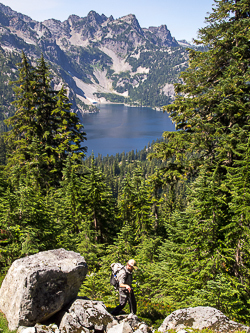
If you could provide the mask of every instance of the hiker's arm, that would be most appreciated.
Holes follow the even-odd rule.
[[[122,283],[120,283],[119,287],[122,288],[126,288],[130,293],[131,291],[131,287],[129,285]]]

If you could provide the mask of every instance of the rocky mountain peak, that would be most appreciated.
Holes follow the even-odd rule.
[[[108,18],[108,21],[112,22],[113,20],[114,22],[114,19],[112,15]]]
[[[131,14],[124,16],[119,19],[121,21],[125,22],[130,25],[138,31],[142,32],[142,30],[138,21],[135,15],[134,14]]]
[[[0,3],[0,10],[1,14],[3,14],[10,19],[15,18],[17,18],[25,22],[31,22],[35,23],[36,21],[33,20],[29,17],[25,15],[15,11],[11,9],[11,8]]]
[[[152,33],[151,34],[151,38],[160,46],[168,47],[169,46],[178,46],[178,43],[174,37],[172,37],[170,31],[168,30],[166,25],[162,25],[158,27],[150,27],[147,29],[143,29],[143,30],[148,36],[148,32]]]
[[[129,14],[127,15],[126,15],[118,19],[118,20],[123,21],[129,24],[131,24],[136,20],[138,22],[135,15],[133,14]]]
[[[80,18],[78,15],[72,14],[68,17],[67,21],[71,23],[71,25],[75,25],[73,24],[81,20],[81,16]]]
[[[99,98],[104,98],[102,94],[113,94],[118,96],[115,101],[121,100],[132,91],[136,91],[132,99],[137,103],[140,98],[140,86],[149,79],[150,85],[154,81],[149,74],[155,72],[159,74],[159,67],[166,71],[166,59],[172,63],[176,77],[186,63],[185,51],[181,50],[177,42],[165,25],[158,27],[141,28],[135,14],[130,14],[114,20],[113,16],[107,17],[103,14],[100,15],[94,11],[90,11],[86,17],[81,17],[77,15],[70,15],[66,21],[51,19],[41,22],[35,21],[28,17],[14,11],[9,7],[0,4],[0,24],[1,28],[0,35],[1,50],[12,50],[18,53],[23,50],[28,57],[37,58],[43,53],[46,60],[50,62],[57,75],[57,84],[64,82],[68,87],[72,96],[76,95],[83,105]],[[167,103],[170,95],[170,90],[175,79],[171,73],[171,78],[162,79],[158,87],[166,98],[160,103]],[[170,52],[163,52],[165,48],[173,47],[178,47]],[[74,100],[73,105],[76,110],[79,103]],[[128,72],[130,77],[124,76],[122,72]],[[162,54],[158,57],[158,52],[164,54],[162,61]],[[158,94],[155,90],[154,97]]]
[[[79,33],[83,36],[83,40],[85,40],[89,38],[93,38],[95,37],[95,33],[101,29],[101,25],[109,20],[104,14],[100,15],[94,11],[90,11],[86,17],[80,17],[76,15],[70,15],[67,21],[63,22],[66,24],[67,23],[70,28],[71,32],[73,31],[77,33]]]
[[[59,20],[54,19],[50,19],[42,22],[42,24],[48,28],[48,29],[54,36],[56,38],[60,37],[62,35],[66,35],[64,36],[68,37],[70,36],[69,25],[68,20],[62,22]]]
[[[105,14],[100,15],[94,11],[90,11],[87,16],[87,22],[91,24],[91,25],[95,24],[93,25],[100,25],[106,21],[107,21],[108,18],[104,15]]]

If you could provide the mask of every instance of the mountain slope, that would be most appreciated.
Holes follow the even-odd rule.
[[[45,59],[49,62],[55,78],[53,82],[56,87],[65,84],[69,89],[69,96],[72,101],[74,110],[83,111],[94,102],[104,102],[108,100],[155,107],[170,103],[173,97],[173,83],[177,81],[180,71],[186,67],[188,56],[186,49],[179,45],[165,25],[158,27],[141,28],[134,14],[130,14],[115,20],[112,16],[108,18],[104,15],[100,15],[93,11],[83,18],[73,14],[63,22],[53,19],[38,22],[1,4],[0,5],[0,44],[2,52],[6,57],[10,54],[19,54],[23,50],[32,61],[39,57],[43,53]]]

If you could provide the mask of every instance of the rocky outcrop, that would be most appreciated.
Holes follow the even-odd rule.
[[[166,47],[173,46],[178,46],[178,43],[174,37],[172,37],[170,31],[168,30],[166,25],[162,25],[159,27],[149,27],[149,29],[144,29],[144,31],[148,31],[151,33],[151,37],[154,41],[156,45],[157,44],[160,46]]]
[[[92,333],[151,333],[154,331],[145,323],[139,320],[137,316],[132,314],[128,315],[123,315],[113,318],[107,311],[103,303],[94,301],[86,301],[85,305],[83,299],[80,304],[78,298],[75,302],[79,308],[77,310],[73,304],[64,314],[63,311],[58,314],[57,318],[53,316],[54,323],[45,325],[37,324],[33,327],[25,327],[23,326],[19,327],[17,333]],[[63,315],[59,322],[57,321],[60,314]]]
[[[87,265],[83,257],[74,252],[60,249],[43,252],[24,258],[15,261],[10,268],[2,284],[0,291],[0,310],[5,314],[8,321],[10,330],[18,329],[17,333],[152,333],[155,331],[134,314],[124,315],[113,317],[107,310],[103,302],[90,300],[86,298],[77,296],[81,284],[87,272]],[[175,311],[164,320],[158,331],[165,333],[172,329],[182,333],[188,333],[190,329],[209,329],[219,333],[232,333],[236,331],[242,331],[250,333],[250,328],[230,320],[220,311],[213,307],[201,307],[188,308]]]
[[[175,311],[166,318],[163,323],[158,330],[161,332],[168,332],[168,330],[173,329],[179,332],[182,330],[185,332],[185,328],[190,328],[202,330],[207,328],[213,330],[214,332],[227,333],[232,333],[236,331],[241,331],[250,332],[250,327],[248,327],[230,320],[220,311],[212,307],[206,307],[198,306],[200,307],[182,309]]]
[[[39,58],[42,52],[46,61],[49,61],[53,70],[53,76],[61,76],[63,82],[74,97],[75,101],[71,99],[72,105],[76,105],[76,96],[88,104],[88,98],[98,101],[96,96],[88,93],[88,86],[93,93],[120,94],[125,93],[116,84],[118,75],[123,72],[128,72],[132,81],[137,68],[143,64],[147,57],[152,60],[142,66],[152,70],[150,66],[155,63],[161,66],[156,56],[156,52],[163,52],[162,48],[176,47],[178,44],[165,25],[158,27],[141,28],[135,15],[130,14],[114,20],[113,16],[107,17],[104,14],[100,15],[94,11],[90,11],[86,17],[80,17],[76,15],[70,15],[68,19],[63,22],[54,19],[50,19],[40,22],[34,20],[25,15],[16,12],[9,7],[0,4],[0,43],[3,50],[17,52],[24,51],[28,58]],[[108,90],[99,84],[95,74],[96,69],[101,68],[107,81],[111,80],[113,84]],[[151,73],[145,73],[144,77],[138,77],[138,88],[146,80],[152,77]],[[130,57],[135,51],[139,58],[133,59],[132,67],[128,62]],[[168,58],[170,54],[166,48],[159,58]],[[173,69],[176,73],[176,81],[178,76],[177,64],[175,59]],[[166,72],[166,82],[160,82],[160,90],[169,80]],[[135,87],[129,82],[126,92]],[[82,93],[79,87],[85,84],[87,88]],[[136,68],[133,72],[127,67]],[[150,85],[156,84],[154,78]],[[171,82],[174,76],[171,71]],[[77,107],[72,109],[77,112]],[[116,67],[121,69],[117,72]],[[110,53],[114,54],[111,58]]]
[[[61,249],[46,251],[17,260],[11,266],[2,284],[0,291],[0,310],[5,314],[8,321],[10,330],[18,329],[17,333],[111,333],[151,333],[152,329],[143,322],[135,315],[131,314],[114,317],[108,312],[103,302],[90,300],[85,297],[77,297],[80,286],[87,272],[87,266],[83,257],[74,252]]]
[[[97,330],[101,331],[105,330],[108,324],[113,322],[114,319],[112,315],[108,313],[105,306],[103,302],[94,301],[77,298],[69,307],[60,312],[53,318],[58,325],[58,327],[61,333],[77,333],[83,330]]]
[[[154,331],[148,325],[140,320],[139,319],[136,315],[132,314],[126,316],[123,315],[116,317],[118,323],[112,322],[112,327],[109,326],[111,326],[110,324],[107,328],[107,333],[151,333]]]
[[[45,251],[15,261],[10,268],[2,284],[0,291],[0,309],[5,315],[8,321],[10,330],[14,330],[19,326],[31,326],[39,322],[43,322],[54,314],[61,310],[63,307],[76,298],[79,289],[87,273],[87,265],[83,257],[74,252],[61,249]]]

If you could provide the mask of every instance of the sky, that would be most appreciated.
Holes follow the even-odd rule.
[[[99,14],[103,14],[108,17],[112,15],[116,19],[129,14],[135,14],[142,28],[147,28],[150,26],[155,26],[166,25],[170,31],[172,36],[178,40],[185,39],[190,42],[197,37],[198,29],[205,26],[205,18],[208,12],[212,12],[212,7],[215,0],[37,0],[0,0],[1,3],[10,7],[14,10],[26,15],[39,22],[53,18],[62,21],[66,20],[72,13],[81,17],[85,17],[92,9]]]

